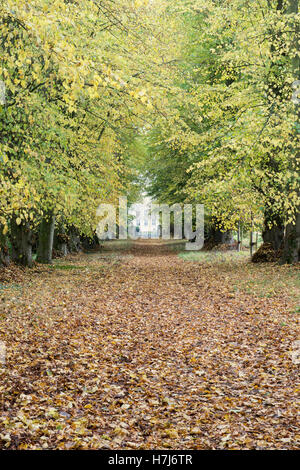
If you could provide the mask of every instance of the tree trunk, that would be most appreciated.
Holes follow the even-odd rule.
[[[282,226],[274,226],[271,228],[265,228],[262,234],[263,241],[266,243],[271,243],[274,250],[277,251],[283,246],[284,230]]]
[[[284,224],[282,219],[277,215],[273,213],[271,209],[266,209],[264,216],[264,228],[262,232],[262,236],[264,243],[270,243],[275,252],[279,250],[283,248],[284,232]]]
[[[66,256],[68,253],[68,244],[69,238],[66,232],[64,225],[60,224],[59,224],[56,229],[54,235],[54,248],[58,253],[59,251],[59,255]]]
[[[219,229],[214,227],[211,231],[210,234],[210,240],[215,242],[215,244],[232,244],[233,242],[233,238],[232,231],[227,231],[223,232]]]
[[[77,253],[81,251],[81,242],[80,237],[77,231],[73,227],[68,231],[69,237],[68,244],[68,248],[71,253]]]
[[[32,233],[28,223],[18,225],[14,217],[11,221],[11,232],[12,254],[12,259],[15,263],[20,264],[24,266],[32,267],[33,262],[32,257]]]
[[[284,242],[284,246],[283,253],[281,259],[281,263],[294,263],[300,261],[300,212],[298,212],[295,224],[291,224],[287,225],[286,230]]]
[[[238,230],[237,234],[238,238],[237,243],[237,251],[240,252],[241,250],[241,224],[239,220],[238,225]]]
[[[6,236],[2,234],[3,229],[3,226],[0,226],[0,266],[2,265],[7,266],[11,263],[10,262],[9,250]]]
[[[55,222],[55,216],[49,214],[49,218],[42,220],[39,229],[39,235],[37,255],[37,261],[40,263],[48,264],[52,263],[52,258],[53,242]]]
[[[252,259],[253,251],[253,233],[252,228],[251,226],[250,235],[250,241],[249,245],[250,249],[250,256]]]

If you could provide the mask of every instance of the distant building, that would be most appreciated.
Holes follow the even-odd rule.
[[[130,224],[133,229],[135,228],[136,237],[145,238],[160,238],[160,233],[159,214],[151,214],[151,198],[145,197],[140,204],[129,209],[129,215],[133,216],[133,219]]]

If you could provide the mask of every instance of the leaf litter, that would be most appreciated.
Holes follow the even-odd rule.
[[[299,374],[299,365],[291,360],[292,345],[299,339],[298,319],[288,296],[264,298],[233,290],[229,270],[213,264],[186,262],[167,246],[150,242],[137,242],[117,254],[119,258],[98,254],[73,257],[67,262],[87,269],[55,269],[39,265],[22,273],[22,289],[1,290],[0,339],[6,346],[6,362],[0,366],[0,448],[6,449],[299,449]]]

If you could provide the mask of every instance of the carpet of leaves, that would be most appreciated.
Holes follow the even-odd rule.
[[[150,242],[137,242],[130,248],[112,252],[107,251],[60,260],[52,267],[38,265],[32,270],[24,270],[21,284],[8,284],[1,290],[0,339],[6,346],[6,363],[0,366],[0,449],[299,449],[298,421],[299,371],[291,359],[290,352],[299,331],[295,309],[287,294],[266,298],[233,290],[229,269],[224,270],[217,264],[187,262],[168,246]]]

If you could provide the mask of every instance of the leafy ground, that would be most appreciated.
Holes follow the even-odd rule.
[[[125,243],[106,243],[104,252],[70,257],[51,266],[38,266],[30,271],[18,272],[19,280],[12,281],[7,270],[8,282],[1,284],[0,340],[6,345],[6,364],[0,365],[0,447],[10,449],[66,449],[81,448],[104,449],[297,449],[300,441],[297,424],[299,388],[297,365],[291,358],[292,346],[299,334],[299,310],[297,306],[299,290],[299,267],[281,267],[273,265],[251,265],[244,254],[180,254],[172,245],[143,241],[129,245]]]

